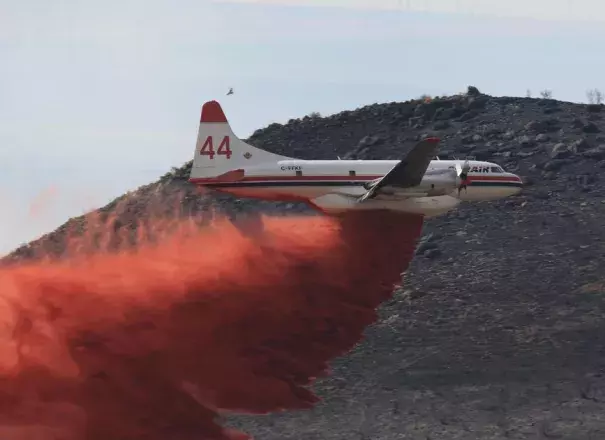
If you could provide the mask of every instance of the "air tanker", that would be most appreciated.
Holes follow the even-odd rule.
[[[471,160],[439,160],[437,156],[440,139],[432,137],[421,140],[400,160],[303,160],[275,154],[253,146],[239,139],[233,132],[220,104],[213,100],[203,104],[192,168],[189,179],[191,183],[243,198],[252,198],[275,201],[304,202],[329,216],[351,210],[388,210],[431,217],[438,216],[456,208],[462,202],[492,201],[518,194],[522,188],[522,181],[519,176],[508,172],[495,163]]]

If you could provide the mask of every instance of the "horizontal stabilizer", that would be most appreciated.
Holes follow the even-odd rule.
[[[227,172],[220,175],[215,178],[216,181],[225,182],[233,182],[238,181],[244,179],[245,175],[245,173],[244,169],[238,169],[236,170],[232,170]]]

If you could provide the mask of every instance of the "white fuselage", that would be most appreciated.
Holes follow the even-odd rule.
[[[329,205],[330,198],[340,195],[361,196],[368,190],[364,185],[383,177],[400,161],[395,160],[282,160],[273,163],[255,164],[239,169],[240,174],[237,179],[203,178],[191,178],[192,182],[241,197],[257,198],[267,200],[292,201],[303,201],[313,204],[313,200],[323,197]],[[461,165],[466,161],[444,160],[432,160],[423,181],[430,182],[432,172],[443,171],[447,182],[452,184],[444,194],[432,195],[414,192],[414,188],[392,188],[388,196],[382,196],[357,205],[330,207],[330,210],[363,209],[387,209],[425,215],[429,217],[442,214],[454,208],[462,201],[486,201],[498,199],[516,194],[521,190],[522,182],[518,176],[506,172],[496,164],[478,161],[469,161],[468,185],[459,192],[447,170],[455,170],[457,164]]]

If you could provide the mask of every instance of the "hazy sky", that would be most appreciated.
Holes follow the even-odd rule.
[[[471,83],[490,95],[525,95],[528,88],[536,95],[542,89],[552,89],[554,98],[585,102],[586,88],[604,88],[605,2],[594,0],[507,0],[300,0],[230,1],[106,0],[102,2],[22,0],[0,0],[0,202],[0,254],[54,228],[71,216],[104,204],[127,190],[149,182],[192,157],[201,103],[210,99],[220,99],[236,133],[245,138],[256,128],[316,111],[327,114],[376,102],[404,100],[424,94],[458,93]],[[230,85],[236,89],[234,96],[224,96]]]

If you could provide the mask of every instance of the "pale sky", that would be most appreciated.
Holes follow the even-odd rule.
[[[536,95],[542,89],[552,89],[554,98],[585,102],[588,87],[605,90],[605,2],[598,0],[507,0],[267,0],[263,1],[155,0],[106,0],[102,2],[22,0],[0,0],[0,202],[0,255],[60,225],[71,216],[102,205],[126,191],[150,182],[192,157],[201,104],[208,99],[220,99],[236,133],[246,138],[254,129],[316,111],[327,114],[376,102],[405,100],[425,94],[449,94],[463,91],[471,83],[488,94],[524,96],[528,88]],[[224,96],[229,87],[235,87],[235,96]]]

